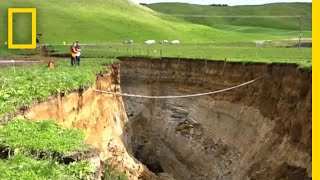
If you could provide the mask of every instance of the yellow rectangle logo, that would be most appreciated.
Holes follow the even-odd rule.
[[[36,49],[36,8],[8,8],[8,48],[11,49]],[[13,13],[31,13],[32,15],[32,40],[31,44],[13,44]]]

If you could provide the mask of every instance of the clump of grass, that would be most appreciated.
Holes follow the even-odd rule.
[[[6,125],[0,129],[0,145],[7,148],[27,153],[34,152],[58,153],[62,155],[71,152],[80,151],[84,151],[88,149],[84,141],[85,134],[79,130],[73,129],[64,129],[59,125],[52,121],[39,121],[29,122],[25,120],[13,120]]]
[[[12,158],[5,160],[0,160],[0,180],[10,180],[14,179],[25,180],[32,180],[55,179],[66,179],[70,180],[85,179],[93,179],[94,169],[90,167],[89,162],[85,161],[77,162],[70,165],[63,165],[51,160],[37,160],[22,154],[21,154],[10,157]]]
[[[106,164],[103,174],[103,175],[102,179],[105,180],[128,180],[128,178],[126,174],[122,172],[119,172],[117,171],[115,166],[114,165]]]

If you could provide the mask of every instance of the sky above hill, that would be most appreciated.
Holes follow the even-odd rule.
[[[148,3],[167,2],[182,2],[194,4],[221,4],[236,5],[246,5],[263,4],[279,2],[312,2],[312,0],[130,0],[137,3]]]

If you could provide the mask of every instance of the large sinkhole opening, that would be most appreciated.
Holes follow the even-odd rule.
[[[207,96],[173,99],[152,99],[124,97],[124,101],[131,128],[130,140],[133,150],[133,155],[152,171],[160,176],[165,173],[168,179],[244,179],[307,179],[311,177],[311,73],[291,67],[270,67],[266,65],[251,65],[216,63],[205,63],[197,61],[163,60],[147,60],[127,59],[121,62],[121,83],[122,91],[131,94],[140,94],[153,96],[162,95],[179,95],[192,94],[222,89],[251,80],[269,72],[270,77],[241,88],[230,91]]]

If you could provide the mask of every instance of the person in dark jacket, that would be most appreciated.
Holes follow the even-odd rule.
[[[71,66],[77,65],[76,64],[76,54],[77,56],[76,42],[74,42],[70,47],[70,52],[71,62]]]

